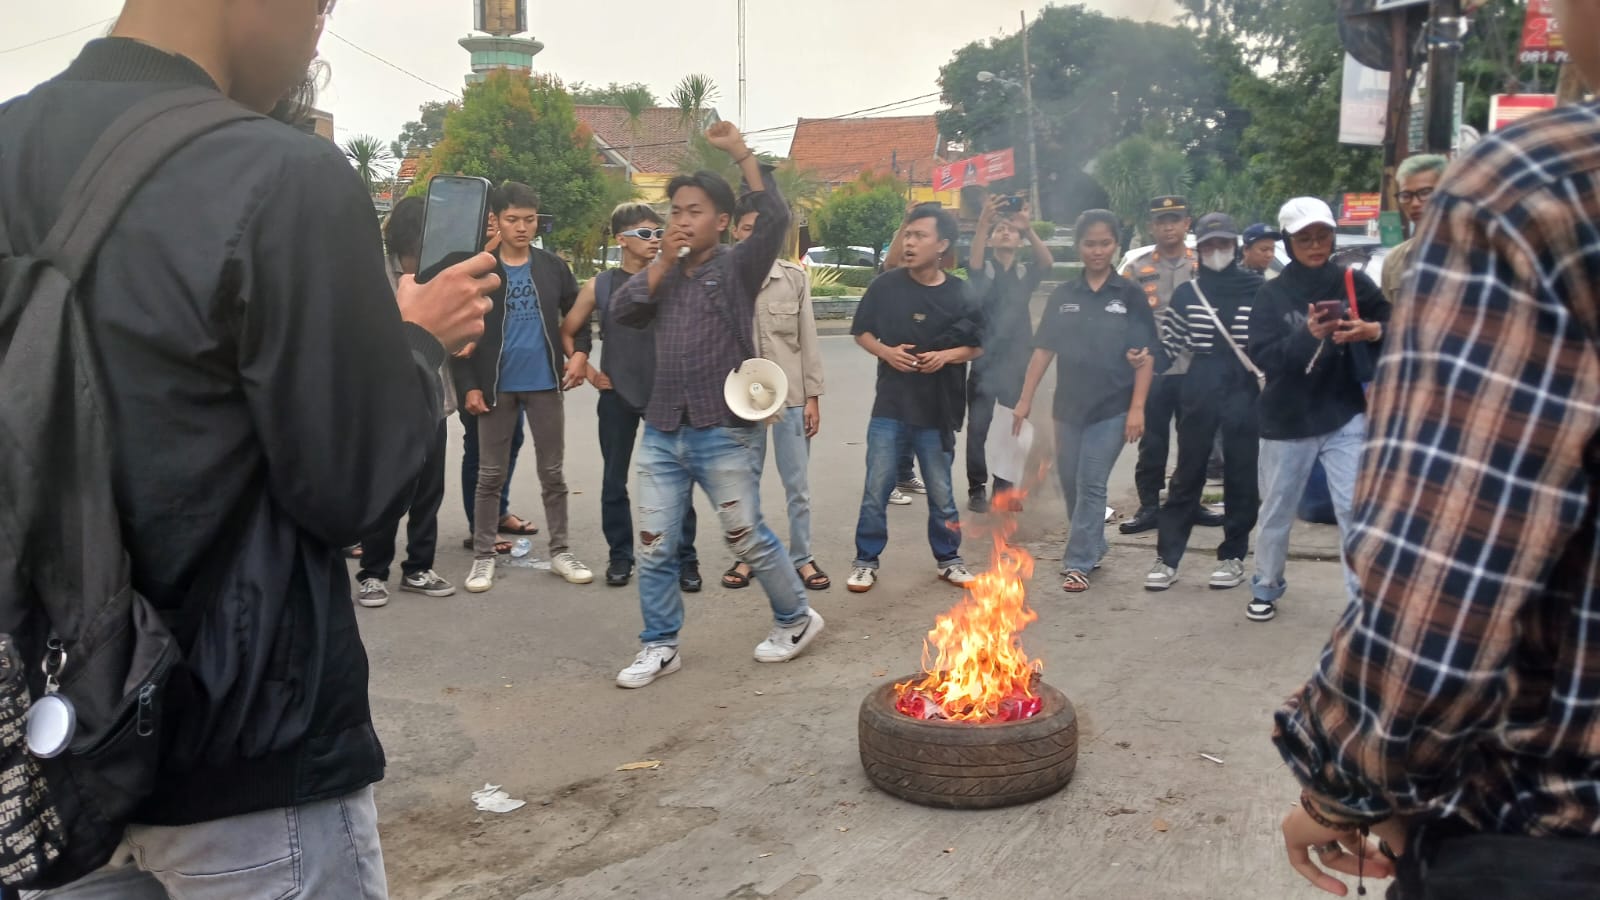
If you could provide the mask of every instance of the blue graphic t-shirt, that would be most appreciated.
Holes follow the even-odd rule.
[[[555,391],[557,385],[551,362],[538,295],[532,279],[530,261],[519,266],[505,265],[506,281],[504,339],[500,362],[500,377],[499,390],[503,392]]]

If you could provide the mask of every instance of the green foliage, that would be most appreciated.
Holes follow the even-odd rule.
[[[814,287],[811,292],[813,298],[836,298],[848,296],[853,293],[853,289],[841,284],[832,284],[819,287]]]
[[[714,81],[708,76],[697,73],[686,75],[678,84],[668,98],[669,104],[679,110],[681,122],[685,125],[698,125],[704,113],[718,99],[719,91]]]
[[[378,138],[368,135],[360,135],[349,140],[342,149],[362,180],[368,195],[373,194],[376,184],[389,178],[392,174],[394,159],[390,152]]]
[[[880,247],[895,231],[905,214],[904,187],[896,178],[865,173],[858,181],[835,190],[813,216],[812,225],[824,246],[841,252],[851,246]]]
[[[1193,173],[1187,155],[1178,147],[1136,134],[1101,154],[1095,164],[1095,174],[1109,198],[1110,208],[1125,222],[1142,228],[1148,218],[1150,198],[1170,194],[1185,194],[1193,182]]]
[[[575,105],[616,106],[626,107],[636,99],[643,99],[645,108],[658,105],[658,100],[648,86],[641,82],[622,84],[613,81],[604,87],[581,82],[575,82],[567,87]]]
[[[1036,221],[1032,223],[1032,227],[1036,235],[1042,240],[1050,240],[1054,235],[1057,227],[1056,223],[1048,221]]]
[[[546,241],[548,247],[576,248],[601,225],[609,214],[616,190],[607,185],[590,144],[591,134],[577,123],[571,99],[556,79],[542,77],[532,78],[501,70],[467,89],[462,106],[448,113],[442,138],[420,173],[412,193],[425,192],[428,175],[443,173],[483,176],[496,185],[511,179],[532,185],[541,195],[541,211],[555,217],[555,232]]]
[[[1069,281],[1077,278],[1082,274],[1083,268],[1082,263],[1057,263],[1052,270],[1051,280],[1058,281]]]
[[[391,144],[391,152],[397,159],[428,152],[444,137],[444,122],[449,112],[460,105],[456,103],[430,101],[422,104],[419,110],[419,119],[405,124],[398,139]]]
[[[610,245],[609,224],[610,212],[620,204],[638,199],[638,192],[635,186],[617,174],[604,173],[602,177],[603,194],[598,207],[602,214],[593,220],[589,230],[579,237],[573,248],[572,268],[579,278],[586,278],[592,275],[595,269],[594,260],[602,258],[602,252]]]
[[[814,295],[820,291],[836,287],[843,287],[839,284],[842,272],[838,269],[812,266],[807,269],[811,290]]]
[[[840,275],[839,283],[847,287],[861,289],[868,287],[878,274],[875,270],[861,268],[837,269]]]

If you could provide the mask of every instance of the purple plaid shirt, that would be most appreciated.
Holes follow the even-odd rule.
[[[752,236],[732,248],[720,247],[708,261],[692,274],[674,266],[651,296],[647,272],[641,272],[625,284],[611,302],[616,322],[637,327],[656,322],[656,361],[654,383],[645,414],[646,423],[658,430],[672,433],[685,423],[696,428],[748,423],[735,419],[724,399],[724,380],[754,351],[755,303],[788,235],[790,213],[769,178],[765,190],[751,196],[760,213]]]

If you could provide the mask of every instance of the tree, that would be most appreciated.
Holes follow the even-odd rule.
[[[578,124],[571,99],[556,79],[497,71],[481,83],[468,88],[461,106],[447,114],[443,138],[427,159],[411,192],[425,193],[427,177],[441,172],[485,177],[496,185],[512,179],[533,186],[541,195],[541,212],[555,216],[555,230],[547,245],[573,249],[609,215],[608,192],[592,143],[592,132]]]
[[[613,81],[603,88],[581,82],[575,82],[567,87],[576,105],[613,106],[627,106],[629,96],[641,96],[645,99],[644,106],[648,108],[658,105],[659,101],[647,85],[641,82],[622,84]]]
[[[624,110],[627,116],[627,126],[630,137],[630,143],[625,152],[624,158],[628,165],[631,178],[633,146],[638,140],[645,112],[657,105],[653,94],[642,85],[635,85],[625,89],[617,95],[617,105]]]
[[[450,111],[459,107],[458,103],[429,101],[422,104],[419,110],[419,119],[405,124],[398,139],[391,146],[391,152],[395,158],[405,158],[429,152],[443,138],[445,120]]]
[[[1157,196],[1186,194],[1193,183],[1194,174],[1188,157],[1181,148],[1140,134],[1126,139],[1103,153],[1096,160],[1093,174],[1108,194],[1111,209],[1126,223],[1142,227],[1148,218],[1149,200]]]
[[[872,246],[876,255],[901,222],[905,214],[904,185],[892,176],[866,173],[857,181],[839,188],[829,195],[812,218],[813,225],[823,245],[842,254],[850,246]]]
[[[669,96],[669,103],[679,110],[680,122],[687,127],[693,127],[698,129],[704,117],[704,113],[718,98],[719,91],[714,81],[708,76],[701,74],[691,74],[684,77]]]
[[[377,183],[388,179],[392,173],[393,158],[380,139],[369,135],[360,135],[349,140],[342,148],[360,177],[369,195],[373,194]]]

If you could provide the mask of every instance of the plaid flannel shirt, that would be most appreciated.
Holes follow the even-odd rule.
[[[1393,815],[1460,820],[1478,830],[1545,836],[1600,836],[1600,449],[1600,106],[1565,107],[1489,137],[1446,174],[1422,231],[1416,266],[1406,278],[1371,400],[1371,422],[1348,551],[1361,590],[1342,616],[1310,682],[1277,714],[1275,740],[1295,776],[1328,811],[1368,822]]]

